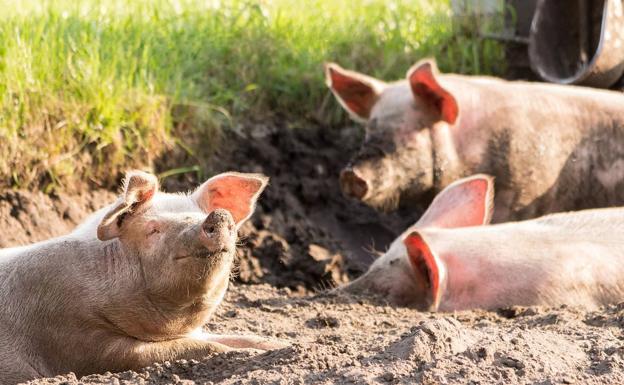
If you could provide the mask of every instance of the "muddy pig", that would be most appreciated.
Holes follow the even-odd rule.
[[[494,222],[531,218],[548,213],[624,204],[624,94],[617,92],[570,86],[502,80],[486,77],[439,74],[434,61],[426,60],[418,63],[408,71],[406,80],[389,83],[342,68],[335,64],[326,64],[326,81],[336,98],[352,117],[365,124],[365,139],[359,152],[341,173],[340,182],[343,192],[376,208],[390,210],[398,205],[411,207],[418,201],[431,196],[455,180],[480,172],[495,176],[497,192]]]
[[[340,290],[351,292],[366,291],[376,293],[396,303],[431,311],[449,311],[477,308],[489,309],[514,305],[576,305],[591,308],[624,300],[624,208],[597,209],[574,212],[554,214],[531,220],[484,226],[489,221],[493,208],[493,178],[483,175],[477,175],[449,184],[434,200],[420,220],[392,243],[388,251],[373,263],[365,274]]]
[[[159,192],[157,178],[148,172],[132,171],[127,174],[121,194],[117,201],[94,214],[70,234],[31,245],[0,250],[0,384],[13,384],[20,381],[72,371],[79,375],[105,371],[118,371],[143,367],[158,361],[182,359],[199,359],[210,354],[236,349],[271,349],[282,344],[251,336],[212,335],[202,331],[202,326],[222,300],[229,282],[238,228],[253,212],[257,198],[269,180],[260,174],[224,173],[209,179],[190,194],[170,194]]]

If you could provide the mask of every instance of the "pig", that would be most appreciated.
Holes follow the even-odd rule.
[[[456,179],[479,173],[495,176],[497,193],[493,222],[534,218],[548,213],[620,205],[624,202],[624,95],[620,92],[593,89],[581,87],[503,80],[489,77],[439,74],[434,60],[427,59],[417,63],[408,71],[406,80],[389,83],[352,71],[346,70],[333,63],[325,64],[326,83],[339,102],[354,119],[365,124],[365,137],[361,148],[340,175],[340,185],[345,195],[361,201],[375,208],[388,211],[401,207],[412,208],[421,202],[425,202]]]
[[[79,375],[105,371],[119,371],[143,367],[158,361],[182,359],[199,359],[206,356],[235,349],[265,350],[283,346],[281,342],[252,336],[214,335],[203,331],[202,327],[223,299],[229,281],[239,226],[253,214],[256,201],[269,180],[264,175],[229,172],[212,177],[190,194],[167,194],[159,191],[157,177],[141,171],[129,171],[117,201],[95,213],[68,235],[25,246],[0,250],[0,384],[6,385],[72,371]]]
[[[624,208],[607,208],[552,214],[532,220],[489,225],[493,209],[493,179],[486,175],[476,175],[452,183],[436,196],[430,206],[420,219],[392,243],[387,252],[375,261],[364,275],[338,290],[353,293],[370,292],[399,305],[410,306],[426,311],[451,311],[480,308],[489,309],[511,306],[547,305],[551,306],[564,304],[589,308],[624,301]]]

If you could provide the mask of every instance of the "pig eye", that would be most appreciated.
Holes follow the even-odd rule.
[[[148,236],[149,236],[160,233],[160,232],[157,228],[153,228],[148,234]]]

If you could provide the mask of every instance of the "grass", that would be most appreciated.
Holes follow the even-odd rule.
[[[206,116],[187,136],[213,134],[236,121],[261,118],[273,113],[288,119],[320,118],[333,123],[345,116],[335,108],[320,109],[329,95],[323,83],[322,62],[333,61],[385,79],[402,78],[409,66],[424,56],[436,57],[441,70],[468,73],[500,73],[503,49],[495,43],[478,38],[473,21],[459,23],[451,21],[449,1],[388,0],[203,0],[55,0],[0,0],[0,148],[0,186],[25,187],[64,188],[84,178],[109,187],[124,168],[147,166],[177,144],[191,152],[184,130],[176,129],[177,120],[171,113],[183,107]],[[181,165],[182,171],[194,165]]]

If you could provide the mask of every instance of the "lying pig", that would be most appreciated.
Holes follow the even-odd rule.
[[[564,304],[593,307],[624,300],[624,208],[598,209],[551,215],[532,220],[484,226],[490,219],[493,207],[493,181],[489,176],[477,175],[450,184],[439,194],[419,221],[393,242],[388,251],[373,263],[365,274],[342,289],[352,292],[368,291],[378,293],[393,302],[431,311],[448,311],[477,308],[489,309],[515,305],[557,305]]]
[[[228,285],[238,228],[253,212],[257,199],[269,179],[259,174],[224,173],[211,178],[189,195],[160,193],[156,177],[148,173],[134,171],[127,174],[122,193],[116,202],[97,212],[68,235],[26,246],[0,250],[0,384],[13,384],[20,381],[72,371],[80,375],[108,370],[115,371],[140,368],[162,360],[198,359],[211,354],[241,348],[268,349],[281,345],[252,336],[222,336],[203,333],[202,327],[221,301]]]
[[[388,83],[330,64],[326,65],[326,82],[342,106],[357,120],[366,123],[366,132],[364,142],[359,152],[341,173],[340,181],[343,192],[376,208],[391,209],[400,203],[405,206],[439,191],[456,179],[477,173],[495,175],[497,192],[494,222],[531,218],[547,213],[624,204],[624,95],[618,92],[549,84],[507,81],[484,77],[439,74],[433,61],[426,60],[417,64],[408,71],[406,80]]]

